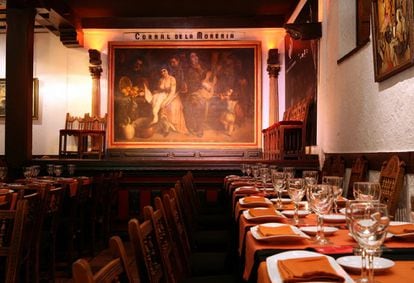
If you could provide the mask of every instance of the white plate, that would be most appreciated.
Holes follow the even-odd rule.
[[[342,208],[338,210],[340,211],[339,212],[342,214],[346,215],[346,208]]]
[[[289,198],[281,198],[282,205],[283,204],[287,204],[292,202],[293,201]],[[270,199],[273,203],[277,203],[278,202],[278,198],[274,198]]]
[[[267,265],[269,278],[270,278],[272,283],[282,283],[282,279],[278,270],[277,265],[278,260],[283,260],[293,258],[299,258],[319,256],[325,256],[325,255],[319,253],[307,251],[299,250],[293,250],[295,251],[290,251],[279,253],[269,257],[267,257],[266,262]],[[346,283],[353,283],[354,281],[345,271],[335,260],[335,259],[329,256],[326,256],[328,258],[329,262],[334,270],[340,275],[344,277]]]
[[[243,214],[246,219],[252,221],[261,221],[265,220],[272,221],[280,221],[287,218],[285,216],[276,210],[275,210],[277,215],[271,215],[259,216],[255,217],[250,214],[249,209],[243,211]],[[267,208],[262,208],[259,207],[254,209],[269,209]]]
[[[306,239],[310,239],[310,237],[301,231],[301,230],[294,226],[288,224],[276,223],[263,223],[262,226],[271,227],[290,226],[293,231],[296,235],[279,235],[265,236],[261,235],[259,231],[258,230],[258,225],[254,226],[250,228],[252,235],[255,239],[260,241],[279,240],[283,240]]]
[[[266,198],[265,197],[263,202],[263,197],[255,196],[250,196],[249,198],[253,199],[257,198],[257,201],[255,201],[245,202],[245,198],[241,198],[240,197],[239,202],[241,205],[250,206],[265,205],[267,206],[273,203],[268,199]]]
[[[293,217],[294,215],[294,210],[283,210],[281,213],[286,216],[289,217]],[[305,217],[311,213],[307,210],[298,210],[298,216],[301,217]]]
[[[401,234],[396,235],[389,232],[387,232],[387,236],[399,238],[407,240],[414,240],[414,232],[412,232]],[[411,224],[410,222],[390,221],[389,225],[392,226],[396,226],[400,225]]]
[[[336,259],[337,263],[339,264],[346,269],[353,272],[359,272],[361,268],[361,256],[345,256]],[[394,266],[395,264],[393,261],[385,258],[378,257],[374,257],[374,271],[383,271],[388,269]]]
[[[342,214],[326,214],[328,215],[323,215],[323,218],[324,222],[329,223],[339,223],[346,222],[346,216]]]
[[[300,230],[301,230],[309,235],[316,235],[317,231],[317,226],[305,226],[300,228]],[[327,226],[323,226],[324,235],[327,236],[331,235],[337,231],[338,231],[338,228],[334,227]]]

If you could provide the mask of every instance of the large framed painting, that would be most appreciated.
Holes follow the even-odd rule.
[[[373,48],[375,77],[375,81],[382,81],[392,76],[413,65],[414,40],[413,17],[413,0],[373,0],[372,7],[373,13]]]
[[[32,109],[32,116],[33,120],[37,120],[39,117],[39,82],[38,78],[34,78],[33,81],[33,88]],[[4,118],[6,115],[6,79],[0,79],[0,118]]]
[[[109,148],[175,148],[229,149],[240,148],[259,148],[261,144],[261,76],[261,50],[260,43],[256,41],[188,41],[184,42],[109,42]]]

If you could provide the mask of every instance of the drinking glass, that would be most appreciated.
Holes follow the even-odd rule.
[[[290,197],[294,203],[294,214],[292,222],[295,225],[299,224],[299,218],[298,213],[299,207],[299,203],[305,195],[306,189],[303,178],[289,178],[291,179],[287,179],[287,191]]]
[[[327,245],[332,243],[329,240],[325,238],[323,228],[323,215],[329,213],[332,207],[333,203],[333,190],[331,185],[327,184],[318,184],[314,185],[309,185],[307,189],[307,197],[311,208],[317,215],[317,233],[315,239],[315,243],[321,245]]]
[[[260,177],[262,181],[264,187],[265,189],[266,185],[268,179],[269,173],[269,169],[266,167],[262,167],[259,169],[260,173]]]
[[[246,171],[247,177],[251,177],[250,176],[252,172],[251,166],[247,164],[246,165]]]
[[[302,179],[303,177],[305,181],[305,185],[314,185],[318,183],[318,171],[314,170],[304,170],[302,173]]]
[[[36,177],[40,174],[40,169],[41,169],[39,165],[33,165],[32,168],[33,172],[33,176]]]
[[[284,172],[287,179],[292,178],[296,177],[295,176],[295,168],[293,167],[284,167],[283,169],[283,173]]]
[[[62,165],[54,165],[53,169],[53,173],[54,173],[56,177],[59,177],[62,173],[63,170]]]
[[[246,172],[246,164],[241,164],[241,168],[242,176],[245,176]]]
[[[342,195],[343,189],[343,177],[335,176],[323,176],[322,181],[323,184],[328,184],[332,186],[334,198],[334,213],[338,213],[338,207],[337,202],[338,198]]]
[[[277,201],[276,208],[282,209],[281,208],[283,207],[281,199],[282,193],[285,188],[285,174],[276,170],[272,170],[271,173],[272,184],[277,195]]]
[[[353,187],[353,195],[356,200],[380,200],[381,194],[381,187],[379,183],[375,182],[354,182]]]
[[[68,164],[67,167],[67,169],[69,176],[73,176],[75,174],[76,166],[75,164]]]
[[[359,244],[358,243],[358,247],[354,248],[354,254],[358,256],[361,256],[361,269],[360,278],[359,282],[367,282],[367,274],[366,267],[367,269],[366,260],[366,254],[364,249],[359,246]],[[368,201],[364,200],[347,200],[345,208],[346,223],[349,231],[352,236],[353,236],[351,229],[352,229],[351,220],[351,213],[350,208],[352,204],[359,203],[365,203]],[[378,204],[378,199],[371,202],[377,202]],[[357,241],[356,238],[355,241]]]
[[[260,172],[259,171],[259,166],[257,165],[252,165],[251,167],[253,176],[254,178],[254,187],[256,187],[256,181],[259,176]]]
[[[5,182],[4,181],[7,175],[7,172],[8,168],[4,166],[1,166],[0,169],[0,178],[1,182]]]
[[[384,242],[389,224],[390,221],[388,213],[387,205],[377,202],[367,201],[369,202],[361,202],[350,204],[349,208],[351,232],[354,238],[365,252],[367,259],[367,280],[362,282],[374,283],[374,270],[373,265],[374,261],[374,257],[378,250]]]
[[[23,167],[23,174],[26,180],[29,180],[33,175],[33,170],[32,166],[27,166]]]
[[[48,164],[46,165],[47,167],[47,172],[49,176],[53,176],[54,172],[54,165],[52,164]]]

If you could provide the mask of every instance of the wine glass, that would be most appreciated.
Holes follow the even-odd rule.
[[[68,164],[67,167],[67,169],[69,176],[73,176],[75,174],[76,166],[75,164]]]
[[[299,224],[299,218],[298,213],[299,207],[299,203],[302,199],[305,194],[306,190],[306,188],[304,185],[304,179],[302,178],[289,178],[291,179],[287,179],[287,191],[290,197],[294,203],[294,214],[292,222],[295,225]]]
[[[365,282],[374,283],[374,270],[373,265],[374,261],[374,257],[380,247],[383,243],[385,239],[390,220],[388,213],[387,205],[377,202],[367,201],[369,202],[359,202],[350,204],[349,208],[351,232],[354,238],[365,252],[367,259],[367,278],[361,278],[360,282]]]
[[[57,178],[58,177],[62,174],[63,169],[62,165],[54,165],[53,170],[53,172]]]
[[[284,174],[285,172],[286,179],[293,178],[295,177],[295,168],[293,167],[284,167],[283,170]]]
[[[284,190],[285,186],[285,174],[276,170],[272,170],[271,173],[272,184],[277,195],[277,201],[276,208],[282,209],[281,208],[283,207],[281,198],[283,190]]]
[[[353,187],[353,195],[356,200],[380,200],[381,194],[381,187],[379,183],[375,182],[354,182]]]
[[[335,176],[323,176],[322,181],[323,184],[328,184],[332,186],[334,197],[334,213],[338,213],[338,208],[337,201],[340,195],[341,197],[343,190],[343,177]]]
[[[32,166],[27,166],[23,167],[23,174],[26,180],[29,180],[33,175],[33,170]]]
[[[269,174],[269,169],[266,167],[262,167],[259,169],[260,173],[260,177],[262,181],[264,189],[266,186],[267,181]]]
[[[248,178],[250,178],[250,176],[252,172],[251,165],[246,164],[246,173]]]
[[[7,175],[7,172],[8,168],[4,166],[1,166],[0,169],[0,178],[1,182],[5,182],[4,181]]]
[[[302,178],[304,178],[306,186],[307,185],[314,185],[318,183],[318,171],[314,170],[306,170],[302,171]]]
[[[254,178],[254,187],[256,187],[256,181],[259,176],[259,166],[257,165],[252,165],[251,167],[253,176]]]
[[[327,184],[317,184],[315,185],[309,185],[307,191],[307,197],[311,208],[317,215],[317,232],[315,240],[316,244],[323,245],[332,244],[329,240],[325,238],[323,228],[323,215],[329,213],[332,207],[333,203],[333,190],[331,185]]]
[[[36,177],[40,174],[40,166],[38,165],[33,165],[32,168],[33,172],[33,176]]]
[[[242,176],[245,176],[246,172],[246,164],[241,164],[241,168]]]
[[[53,176],[54,172],[54,165],[52,164],[48,164],[46,165],[47,167],[47,172],[49,176]]]

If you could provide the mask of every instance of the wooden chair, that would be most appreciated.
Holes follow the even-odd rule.
[[[339,155],[335,156],[330,156],[326,159],[325,160],[323,165],[321,174],[321,178],[324,176],[335,176],[344,177],[345,173],[345,161],[343,157]]]
[[[84,119],[83,118],[70,115],[70,113],[66,113],[65,128],[59,131],[59,158],[80,158],[83,147],[81,134],[85,127]],[[69,137],[73,137],[75,141],[75,144],[69,144]],[[72,146],[75,149],[71,149]]]
[[[132,246],[138,272],[140,276],[141,282],[155,283],[162,282],[169,282],[163,267],[163,262],[156,238],[155,230],[151,221],[150,220],[146,220],[141,223],[135,218],[128,221],[128,230],[130,241]]]
[[[125,249],[121,238],[117,236],[113,236],[109,242],[110,249],[113,255],[113,259],[107,263],[94,274],[88,261],[84,259],[79,259],[73,263],[72,267],[73,279],[75,283],[108,283],[129,282],[134,283],[135,281],[130,270]]]
[[[353,199],[353,186],[354,182],[357,182],[366,181],[368,172],[368,163],[367,159],[363,156],[359,156],[354,160],[352,165],[350,177],[348,185],[347,195],[345,196],[349,199]]]
[[[314,96],[307,96],[300,100],[290,107],[284,112],[283,120],[272,125],[262,131],[264,142],[264,158],[268,160],[292,160],[303,159],[305,156],[305,151],[309,113],[314,99]]]
[[[27,215],[27,200],[19,200],[16,205],[16,209],[4,210],[0,210],[0,259],[5,259],[5,265],[1,264],[4,261],[0,260],[0,281],[7,283],[13,283],[18,282],[19,274],[23,255],[24,225]]]
[[[388,208],[389,216],[394,217],[395,216],[403,187],[404,183],[405,166],[405,162],[400,160],[397,155],[392,155],[389,160],[384,162],[381,169],[379,180],[381,187],[381,202],[387,204]]]
[[[99,159],[101,159],[105,156],[106,148],[106,135],[107,117],[106,113],[104,117],[90,116],[87,112],[84,119],[84,128],[81,132],[81,137],[82,145],[80,154],[80,158],[86,158],[91,156],[95,156]]]

